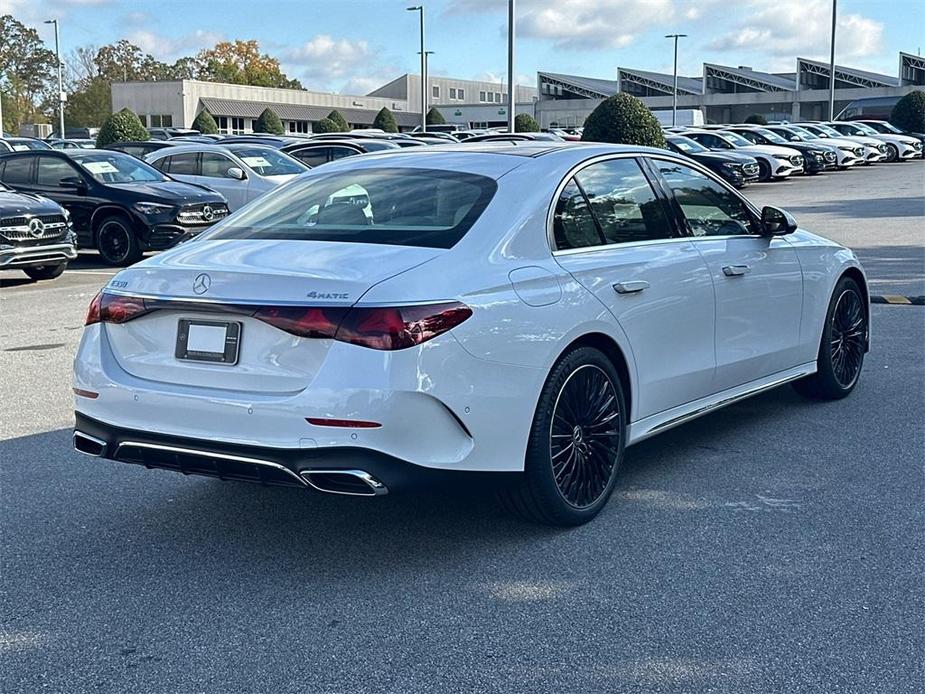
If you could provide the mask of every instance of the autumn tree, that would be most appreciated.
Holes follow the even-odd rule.
[[[197,78],[210,81],[259,86],[301,89],[302,85],[296,80],[289,79],[282,71],[278,60],[266,54],[261,53],[257,40],[242,41],[237,40],[233,42],[220,42],[214,48],[201,50],[196,57],[198,65]]]
[[[54,92],[54,103],[57,104],[56,63],[55,54],[45,48],[35,29],[26,26],[9,15],[2,15],[0,19],[0,90],[3,94],[3,128],[15,132],[21,124],[45,119],[37,105],[44,99],[50,101],[50,93]]]

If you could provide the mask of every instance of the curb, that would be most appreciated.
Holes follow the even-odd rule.
[[[925,305],[925,296],[882,295],[872,295],[870,298],[870,304],[912,305]]]

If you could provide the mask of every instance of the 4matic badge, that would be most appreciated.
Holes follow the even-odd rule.
[[[349,298],[349,293],[331,293],[312,291],[307,293],[306,297],[312,299],[341,300],[345,300]]]

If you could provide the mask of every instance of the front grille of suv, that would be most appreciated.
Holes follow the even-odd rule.
[[[749,177],[758,175],[760,170],[757,163],[748,163],[743,166],[742,169],[745,175]]]
[[[67,223],[62,215],[33,215],[31,216],[19,216],[0,219],[0,235],[10,241],[39,241],[56,239],[64,235],[67,231]],[[30,225],[37,218],[41,223],[40,232],[36,234]]]
[[[180,224],[187,225],[195,225],[212,224],[222,219],[228,215],[228,207],[221,203],[215,203],[213,204],[196,204],[183,206],[180,210],[177,216],[177,220]]]

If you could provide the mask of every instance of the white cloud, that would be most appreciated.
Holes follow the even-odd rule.
[[[204,48],[210,48],[224,39],[219,33],[202,30],[197,30],[191,34],[177,38],[171,38],[146,30],[138,30],[128,34],[125,38],[130,42],[136,45],[143,51],[162,61],[172,61],[182,56],[191,56]]]
[[[772,56],[786,57],[792,61],[796,57],[823,58],[828,55],[831,24],[831,0],[777,0],[773,4],[760,0],[750,0],[745,10],[750,12],[750,18],[706,46],[713,50],[746,50]],[[836,45],[837,59],[842,60],[876,55],[882,50],[883,24],[860,14],[841,14],[837,20]]]
[[[287,68],[287,72],[294,72],[304,83],[307,79],[306,87],[312,88],[310,82],[329,83],[334,80],[344,80],[352,81],[356,84],[373,79],[367,75],[376,62],[367,41],[354,41],[344,38],[337,39],[325,34],[315,36],[302,45],[282,52],[280,58]]]

